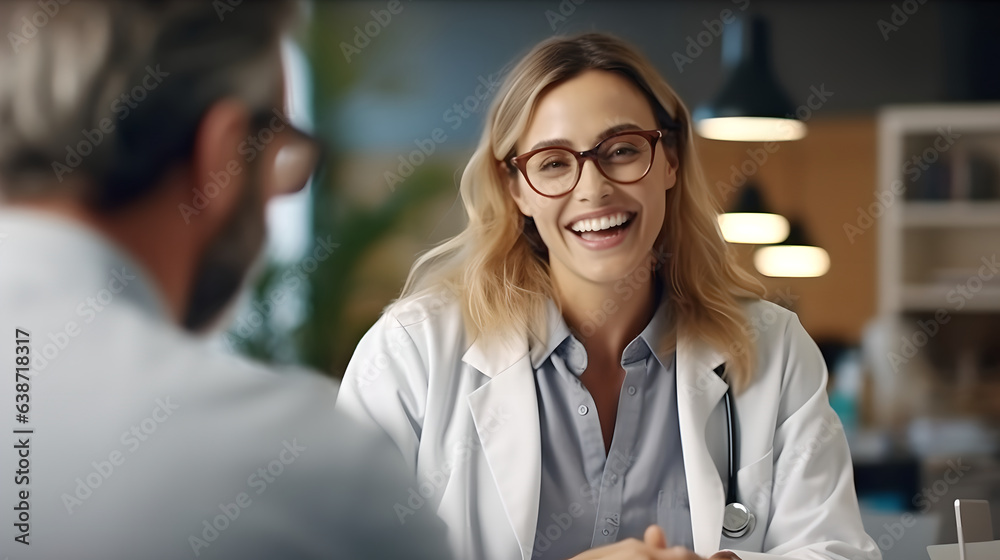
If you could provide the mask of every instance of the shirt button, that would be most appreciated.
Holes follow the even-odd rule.
[[[609,529],[605,529],[602,531],[605,536],[606,536],[610,534],[610,530]]]
[[[587,414],[589,412],[589,408],[585,405],[581,404],[578,409],[578,413],[582,416]]]
[[[629,386],[627,390],[629,395],[634,395],[636,394],[636,390],[635,386]]]
[[[613,484],[617,483],[618,479],[618,475],[617,474],[613,474],[610,476],[610,480],[611,484]]]

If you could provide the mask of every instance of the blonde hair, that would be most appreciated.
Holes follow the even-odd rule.
[[[421,256],[412,267],[401,297],[443,287],[458,295],[469,336],[501,336],[512,333],[529,333],[543,340],[547,300],[555,299],[547,262],[547,253],[531,221],[519,212],[506,186],[505,167],[499,164],[514,155],[514,145],[526,128],[536,101],[546,87],[592,69],[620,72],[646,93],[661,128],[672,122],[679,125],[679,133],[664,138],[667,151],[679,165],[676,186],[666,191],[666,214],[660,236],[668,257],[658,277],[671,304],[671,322],[662,344],[670,350],[677,341],[677,334],[706,342],[728,357],[726,376],[738,391],[750,383],[755,354],[749,327],[740,300],[763,298],[764,286],[737,265],[717,226],[718,203],[710,194],[695,153],[689,112],[669,85],[658,74],[652,65],[630,45],[610,35],[590,33],[573,37],[554,37],[539,44],[511,70],[491,107],[480,142],[462,176],[460,191],[469,221],[463,232]]]

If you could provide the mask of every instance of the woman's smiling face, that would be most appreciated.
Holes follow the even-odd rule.
[[[627,276],[640,267],[649,266],[653,245],[661,230],[665,214],[665,194],[676,182],[676,161],[658,139],[652,166],[641,180],[628,184],[615,182],[603,176],[592,159],[584,162],[576,188],[562,197],[548,198],[534,192],[520,172],[510,183],[510,190],[520,211],[533,219],[549,254],[549,263],[555,285],[564,287],[582,281],[597,284],[611,284]],[[539,96],[528,126],[516,144],[515,153],[522,154],[542,146],[557,145],[579,152],[589,150],[609,136],[626,130],[654,130],[659,128],[649,101],[637,85],[620,73],[598,70],[590,70],[550,87]]]

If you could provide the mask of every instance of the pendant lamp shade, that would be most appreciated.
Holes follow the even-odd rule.
[[[806,133],[806,124],[795,117],[796,109],[788,95],[779,83],[772,69],[770,54],[770,37],[767,23],[761,17],[754,17],[749,23],[740,19],[727,24],[723,33],[723,48],[724,66],[730,66],[730,73],[722,88],[710,102],[697,108],[692,115],[699,135],[710,139],[740,141],[785,141],[801,139]]]
[[[793,220],[790,225],[790,231],[786,240],[781,243],[758,248],[754,254],[754,267],[763,275],[773,277],[817,277],[825,275],[830,266],[830,261],[827,251],[811,243],[807,237],[804,227],[800,222]]]
[[[767,207],[760,190],[755,183],[748,183],[742,190],[736,205],[731,212],[725,213],[719,216],[719,225],[725,240],[731,243],[762,244],[772,244],[784,241],[789,236],[789,224],[786,218],[778,214],[772,213]]]

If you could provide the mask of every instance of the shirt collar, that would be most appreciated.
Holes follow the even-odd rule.
[[[656,311],[650,321],[639,336],[659,362],[664,369],[672,369],[674,360],[674,349],[665,350],[663,338],[668,331],[670,326],[671,304],[669,297],[663,296]]]
[[[669,327],[670,303],[668,297],[663,297],[656,311],[650,321],[640,334],[626,348],[625,354],[648,351],[653,354],[665,369],[671,369],[673,362],[673,350],[664,351],[663,347],[662,338]],[[573,335],[555,302],[550,299],[547,303],[547,338],[543,341],[536,341],[531,350],[531,361],[533,369],[537,370],[563,343]],[[646,345],[645,349],[636,346],[638,345]]]
[[[532,367],[537,370],[562,343],[568,338],[572,336],[571,332],[555,302],[550,299],[547,301],[546,324],[547,331],[545,340],[535,340],[531,350],[531,355]]]

